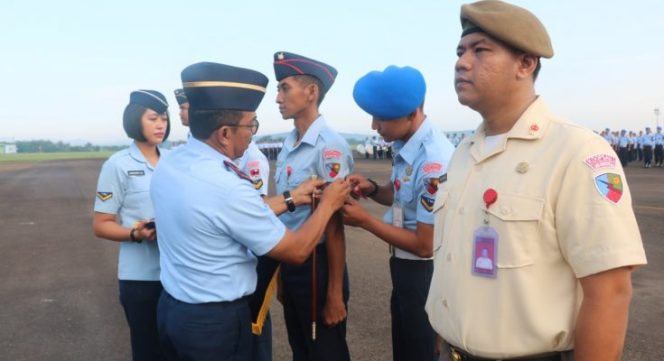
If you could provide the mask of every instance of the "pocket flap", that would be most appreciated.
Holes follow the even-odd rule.
[[[542,217],[544,206],[544,200],[532,197],[516,195],[504,194],[498,196],[498,199],[495,204],[491,205],[488,210],[489,213],[504,221],[539,221]]]

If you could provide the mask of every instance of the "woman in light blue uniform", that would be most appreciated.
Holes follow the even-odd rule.
[[[127,135],[134,140],[129,148],[118,152],[110,157],[102,167],[98,182],[93,223],[94,234],[99,237],[120,243],[118,270],[120,300],[130,329],[133,361],[163,360],[157,331],[156,312],[157,304],[162,288],[160,280],[159,253],[156,240],[154,222],[149,221],[155,217],[149,191],[152,173],[163,152],[158,146],[166,140],[170,131],[170,123],[166,98],[159,92],[152,90],[138,90],[131,93],[129,103],[124,110],[123,123]]]

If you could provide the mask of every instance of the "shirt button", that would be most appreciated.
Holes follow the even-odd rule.
[[[442,303],[445,308],[448,308],[448,305],[447,300],[444,299],[442,302]]]
[[[447,256],[447,261],[450,262],[451,262],[452,258],[450,253],[448,253]]]
[[[501,206],[500,210],[501,214],[506,215],[510,213],[510,209],[509,208],[505,206]]]

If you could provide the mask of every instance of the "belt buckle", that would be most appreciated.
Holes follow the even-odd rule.
[[[452,361],[462,361],[462,355],[453,348],[450,347],[450,357]]]

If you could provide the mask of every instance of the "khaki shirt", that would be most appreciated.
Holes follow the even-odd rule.
[[[572,349],[576,319],[582,298],[582,290],[578,278],[623,266],[646,264],[646,257],[632,207],[632,201],[623,171],[614,151],[603,139],[590,131],[554,117],[538,97],[496,147],[488,152],[484,151],[484,133],[481,125],[475,135],[460,144],[451,161],[447,181],[440,186],[435,203],[434,247],[435,253],[434,274],[426,306],[431,324],[446,341],[478,357],[495,358],[510,358]],[[495,259],[496,278],[475,276],[474,234],[486,218],[498,234]],[[487,209],[482,195],[490,187],[499,193],[496,202]]]

